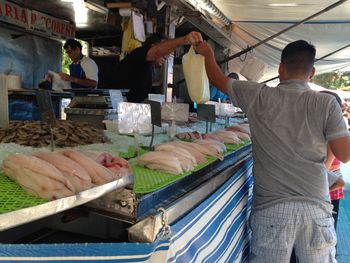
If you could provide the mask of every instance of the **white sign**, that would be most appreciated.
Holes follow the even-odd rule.
[[[151,109],[149,104],[142,104],[123,102],[118,103],[118,119],[119,133],[126,134],[131,134],[136,133],[143,134],[147,134],[151,133],[152,129],[151,120]]]
[[[215,105],[215,112],[216,116],[229,117],[233,117],[236,111],[235,112],[235,108],[232,104],[228,103],[222,103],[211,101],[209,101],[205,104]]]
[[[165,103],[162,105],[161,112],[161,116],[162,120],[171,120],[187,122],[189,117],[189,104],[183,103]]]
[[[21,27],[31,31],[39,32],[45,35],[50,36],[57,37],[63,39],[70,38],[74,38],[75,34],[75,25],[67,21],[51,16],[45,14],[34,10],[29,9],[8,1],[0,0],[0,21],[1,21]]]

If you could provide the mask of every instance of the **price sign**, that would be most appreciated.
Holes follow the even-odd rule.
[[[219,108],[220,106],[220,116],[229,117],[234,117],[235,112],[235,108],[232,104],[228,103],[220,103]]]
[[[229,117],[234,117],[235,112],[235,108],[232,104],[228,103],[222,103],[211,101],[210,101],[205,104],[207,105],[214,105],[215,107],[215,112],[216,116]]]
[[[53,108],[51,98],[50,92],[47,90],[37,89],[36,92],[36,98],[41,114],[41,118],[43,122],[47,123],[52,126],[56,126],[56,119]]]
[[[151,121],[151,106],[148,104],[140,104],[136,103],[120,102],[118,105],[118,124],[119,132],[123,134],[134,134],[132,133],[146,134],[151,133],[152,128]]]
[[[198,104],[197,107],[197,116],[198,120],[199,120],[216,123],[215,105],[205,104]]]
[[[165,103],[162,105],[161,112],[161,118],[164,120],[178,121],[182,121],[184,122],[188,121],[189,115],[189,104],[183,103]]]

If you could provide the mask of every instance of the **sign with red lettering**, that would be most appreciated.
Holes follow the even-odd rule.
[[[37,11],[22,7],[13,3],[4,0],[0,0],[0,21],[15,25],[26,29],[32,31],[40,33],[45,35],[54,37],[62,39],[70,38],[74,38],[75,34],[75,25],[64,20],[59,19]]]

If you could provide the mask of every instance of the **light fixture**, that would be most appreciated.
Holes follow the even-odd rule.
[[[106,14],[108,13],[108,8],[105,7],[94,2],[90,0],[84,0],[85,2],[86,7],[91,10],[99,13]]]
[[[193,6],[198,10],[203,13],[203,10],[207,12],[212,15],[216,16],[218,18],[227,26],[231,24],[231,23],[230,19],[227,18],[220,9],[219,9],[209,0],[185,0]]]
[[[86,8],[83,0],[74,0],[73,2],[73,6],[75,14],[75,23],[77,27],[83,27],[87,26],[87,8]]]
[[[270,3],[272,4],[268,4],[268,6],[275,7],[295,7],[299,5],[296,3]]]

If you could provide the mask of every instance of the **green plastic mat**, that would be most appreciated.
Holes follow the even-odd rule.
[[[134,148],[135,147],[131,146],[128,148],[128,152],[126,153],[120,153],[119,156],[123,158],[134,158]],[[141,155],[145,153],[146,152],[148,152],[140,147],[142,146],[140,146],[138,150],[139,155]]]
[[[178,180],[192,174],[192,171],[176,175],[171,174],[149,169],[138,165],[132,165],[132,170],[134,177],[134,192],[138,194],[143,194],[152,192],[157,190]],[[208,157],[207,162],[202,164],[195,167],[194,171],[197,171],[214,162],[217,159],[213,157]]]
[[[228,153],[235,151],[251,143],[251,141],[249,140],[245,140],[244,143],[240,144],[225,144],[226,148]]]
[[[48,202],[50,200],[39,198],[29,194],[16,183],[11,180],[7,177],[0,171],[0,214],[15,211],[21,209],[38,205]]]
[[[134,177],[134,187],[133,189],[135,193],[140,194],[144,194],[152,192],[164,187],[180,179],[192,174],[192,172],[188,172],[177,175],[161,172],[154,170],[149,169],[136,164],[132,166],[132,170]],[[232,152],[250,143],[250,141],[246,141],[242,144],[237,145],[231,144],[226,144],[227,152],[228,153]],[[195,167],[194,171],[197,171],[203,168],[217,160],[216,158],[212,157],[208,157],[207,162],[202,164]]]

